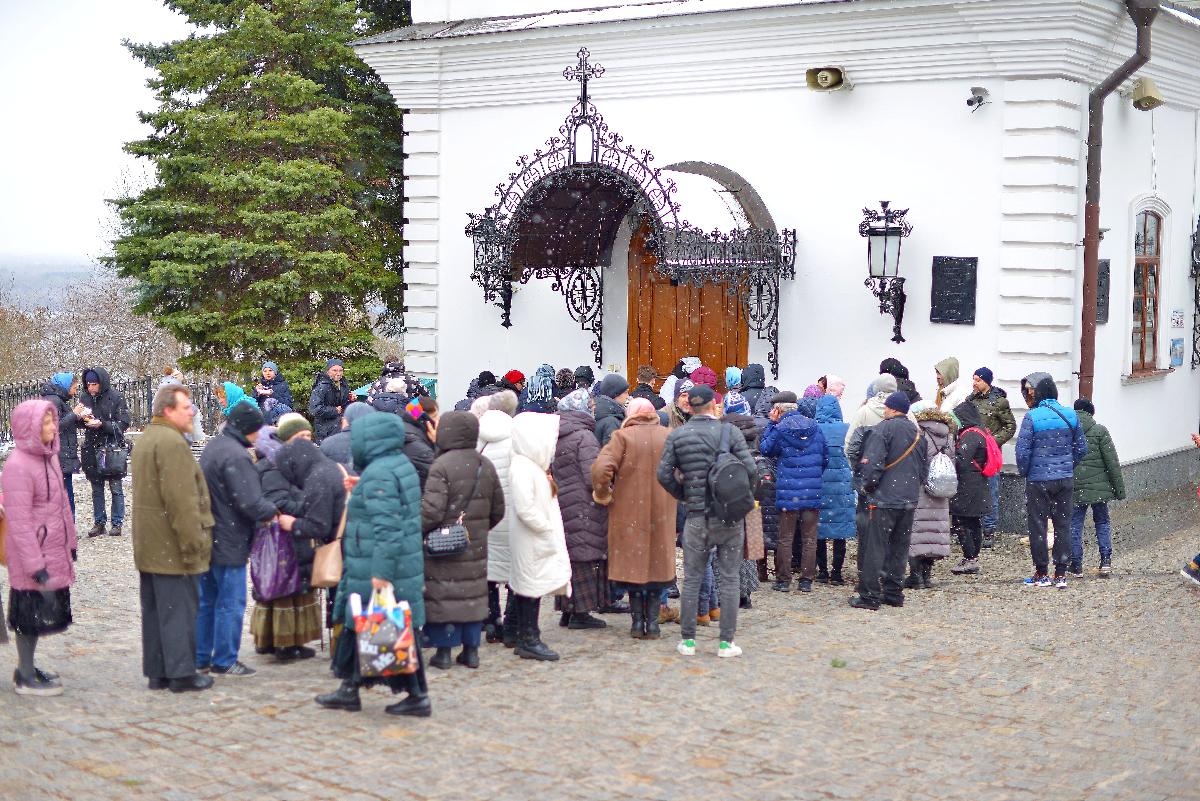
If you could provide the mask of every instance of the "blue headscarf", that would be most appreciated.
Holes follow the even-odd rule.
[[[740,386],[742,375],[742,369],[736,366],[728,366],[725,371],[725,381],[727,388],[731,391]]]
[[[248,397],[241,387],[231,382],[225,381],[223,384],[227,404],[223,410],[224,417],[229,417],[230,413],[234,406],[241,402],[245,402],[257,407],[254,401]]]
[[[70,372],[57,372],[52,377],[52,383],[54,384],[65,392],[68,392],[74,381],[74,374]]]
[[[543,364],[538,368],[529,384],[527,395],[528,401],[535,402],[551,401],[553,399],[555,371],[551,365]]]

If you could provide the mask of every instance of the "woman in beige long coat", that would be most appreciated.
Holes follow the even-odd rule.
[[[597,503],[609,506],[608,538],[609,580],[628,586],[632,619],[631,636],[640,639],[657,639],[660,635],[658,612],[660,592],[675,579],[675,545],[676,501],[659,483],[655,476],[669,431],[660,425],[658,415],[649,401],[636,397],[627,405],[625,422],[601,451],[592,468],[593,496]]]

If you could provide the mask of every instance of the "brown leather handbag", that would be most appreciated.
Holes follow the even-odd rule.
[[[310,582],[310,588],[333,588],[338,586],[343,573],[343,564],[342,541],[347,521],[347,514],[350,495],[347,493],[336,537],[332,542],[322,545],[315,549]],[[338,466],[344,477],[349,475],[340,463]]]

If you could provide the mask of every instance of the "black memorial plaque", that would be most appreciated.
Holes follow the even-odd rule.
[[[977,273],[978,257],[933,257],[933,269],[930,321],[934,323],[973,325],[975,321]]]

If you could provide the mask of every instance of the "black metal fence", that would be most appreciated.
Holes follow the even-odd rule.
[[[153,399],[162,376],[147,376],[141,378],[112,382],[113,388],[121,392],[130,411],[132,429],[142,429],[151,420]],[[17,404],[29,399],[40,397],[42,387],[47,383],[43,380],[31,382],[0,385],[0,443],[12,442],[11,415]],[[201,417],[203,430],[208,435],[213,434],[221,419],[221,406],[211,383],[200,381],[187,381],[186,385],[191,393],[193,401]]]

